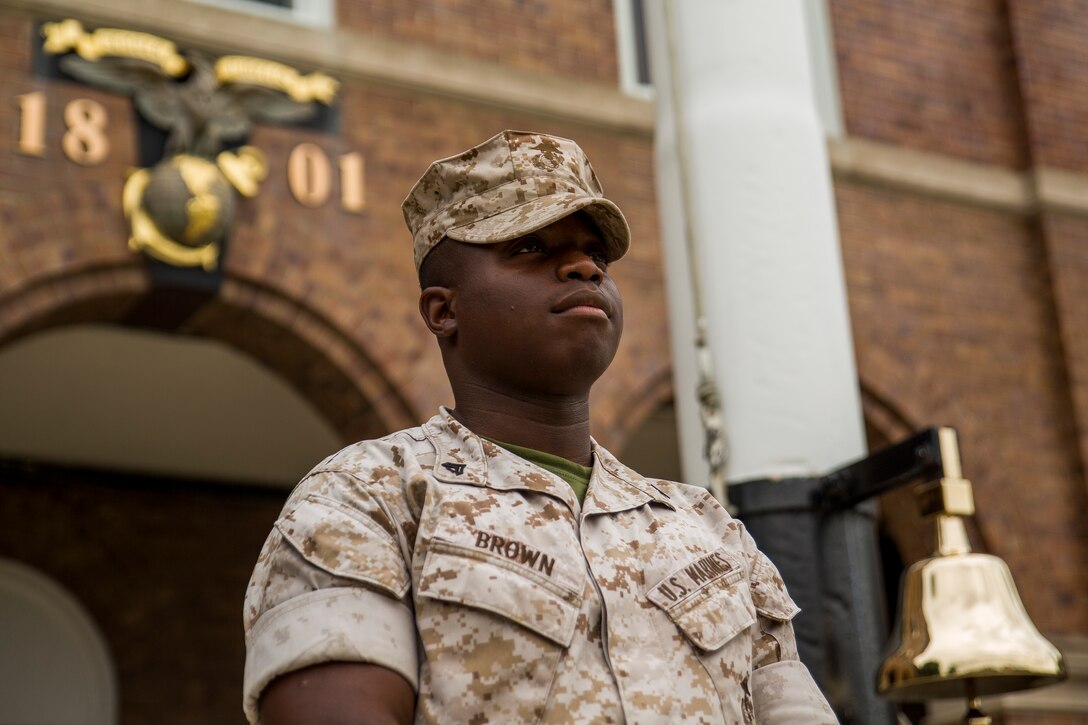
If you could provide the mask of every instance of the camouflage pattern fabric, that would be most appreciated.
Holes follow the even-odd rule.
[[[467,243],[488,244],[511,240],[538,230],[576,211],[584,209],[596,224],[606,244],[609,263],[621,258],[630,245],[630,232],[623,214],[615,204],[603,196],[603,190],[584,152],[573,140],[545,134],[507,130],[460,154],[433,162],[412,189],[402,205],[403,216],[413,236],[415,265],[418,270],[427,253],[445,237]]]
[[[275,676],[325,661],[370,662],[401,673],[418,692],[416,723],[837,723],[798,657],[790,619],[798,612],[773,564],[757,550],[748,533],[704,489],[641,477],[595,443],[592,479],[582,507],[562,479],[469,432],[444,410],[422,426],[347,447],[319,464],[293,492],[263,549],[247,591],[244,614],[247,644],[244,707],[250,722],[257,722],[260,692]]]

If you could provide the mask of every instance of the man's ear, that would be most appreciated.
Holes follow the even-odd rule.
[[[420,313],[429,330],[438,338],[452,337],[456,330],[456,319],[452,305],[453,292],[449,288],[438,286],[424,288],[420,293],[419,304]]]

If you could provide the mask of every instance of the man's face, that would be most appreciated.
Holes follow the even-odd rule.
[[[581,213],[574,213],[532,234],[511,241],[488,245],[460,245],[462,257],[456,281],[451,286],[451,309],[456,319],[456,332],[451,338],[448,352],[457,355],[473,382],[508,392],[564,395],[588,393],[589,388],[607,368],[616,353],[623,326],[622,301],[617,287],[608,272],[604,243],[592,222]]]

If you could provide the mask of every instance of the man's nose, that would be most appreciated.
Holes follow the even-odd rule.
[[[602,270],[591,256],[581,251],[575,251],[566,255],[557,269],[558,275],[561,280],[585,280],[600,283],[603,278]]]

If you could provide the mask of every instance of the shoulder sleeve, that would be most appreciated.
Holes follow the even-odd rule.
[[[244,678],[244,709],[251,723],[257,721],[257,707],[262,690],[276,677],[309,666],[331,661],[371,663],[392,669],[418,688],[418,665],[414,617],[411,608],[408,539],[403,528],[415,529],[403,501],[404,468],[379,462],[343,469],[328,461],[308,476],[293,493],[265,543],[248,586],[245,603],[246,659]]]
[[[803,723],[815,725],[838,725],[838,721],[823,695],[813,681],[806,667],[799,660],[777,662],[755,670],[752,676],[752,695],[756,722],[769,725],[786,725],[792,723]]]

